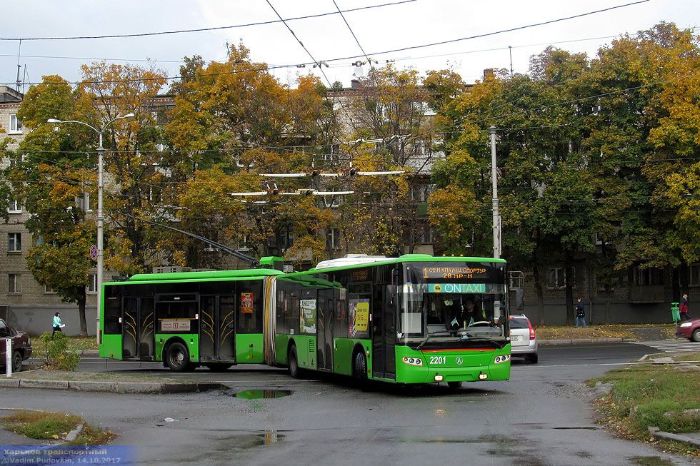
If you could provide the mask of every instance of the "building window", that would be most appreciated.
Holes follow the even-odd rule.
[[[552,289],[560,289],[565,287],[566,283],[566,274],[565,269],[560,267],[554,268],[549,268],[547,275],[547,288]]]
[[[21,252],[22,248],[21,247],[21,233],[8,233],[8,252],[11,253]]]
[[[663,275],[663,270],[659,269],[651,268],[643,269],[638,267],[634,267],[632,273],[632,281],[633,285],[638,286],[659,286],[664,284]]]
[[[52,289],[52,288],[47,285],[44,285],[44,293],[47,294],[56,294],[56,291]]]
[[[700,263],[696,263],[689,266],[689,286],[700,287]]]
[[[20,274],[8,274],[8,294],[17,294],[21,293],[20,282]]]
[[[86,293],[91,294],[96,294],[97,292],[97,275],[95,274],[90,274],[89,277],[88,285],[86,287]]]
[[[23,127],[21,122],[22,121],[18,119],[16,114],[11,114],[10,117],[10,133],[22,133],[22,129]]]
[[[8,208],[8,213],[21,213],[22,211],[21,205],[20,205],[19,201],[15,200],[10,200]]]

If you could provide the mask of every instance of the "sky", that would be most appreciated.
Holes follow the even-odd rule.
[[[398,4],[344,13],[357,41],[339,14],[286,22],[317,62],[364,54],[359,46],[381,67],[391,60],[397,68],[414,68],[422,74],[430,70],[449,68],[459,73],[468,84],[482,78],[484,68],[511,68],[517,73],[527,72],[530,57],[550,45],[574,52],[585,52],[591,57],[618,36],[650,28],[661,21],[672,22],[683,28],[700,27],[700,0],[654,0],[587,16],[481,38],[387,54],[378,52],[489,33],[630,3],[636,0],[323,0],[234,0],[24,0],[3,3],[3,26],[0,37],[0,83],[14,86],[19,62],[25,92],[30,83],[39,82],[44,75],[57,74],[71,81],[80,80],[80,65],[97,61],[124,63],[162,70],[169,76],[177,76],[182,57],[200,55],[206,62],[225,60],[227,43],[242,43],[251,50],[252,60],[273,65],[292,65],[272,71],[281,82],[293,86],[298,76],[319,71],[309,64],[302,68],[295,65],[313,61],[282,22],[214,31],[144,37],[70,40],[28,40],[32,38],[139,33],[235,25],[279,19],[272,7],[284,18],[337,11],[336,4],[341,10],[404,1]],[[368,66],[357,67],[352,64],[365,57],[329,61],[321,80],[349,85],[354,73],[366,73]]]

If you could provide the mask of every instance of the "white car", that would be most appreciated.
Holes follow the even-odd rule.
[[[529,320],[523,313],[519,315],[511,315],[509,318],[509,323],[511,346],[511,353],[513,357],[523,356],[527,362],[538,363],[538,346],[535,332]]]

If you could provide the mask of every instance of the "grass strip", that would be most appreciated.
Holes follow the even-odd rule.
[[[75,445],[103,445],[116,438],[114,433],[87,424],[80,416],[59,412],[50,412],[20,410],[2,418],[2,424],[8,430],[34,439],[59,441],[65,439],[69,432],[82,423],[84,427],[77,438],[68,444]]]
[[[670,338],[674,337],[676,328],[674,324],[611,324],[609,325],[590,325],[585,327],[540,325],[536,329],[538,339],[543,340],[571,339],[576,340],[580,339],[603,338],[617,338],[640,339],[640,331],[651,330],[658,331],[660,339]]]
[[[700,457],[700,449],[684,444],[668,441],[661,442],[651,439],[647,427],[654,426],[665,432],[680,434],[700,431],[700,385],[700,367],[693,365],[662,365],[642,364],[608,372],[606,375],[588,381],[591,386],[599,382],[612,385],[610,392],[597,399],[595,403],[599,421],[617,434],[625,438],[662,444],[665,449]]]
[[[98,346],[95,337],[67,337],[67,350],[73,352],[85,350],[98,350]],[[47,348],[45,343],[41,338],[37,337],[32,339],[32,343],[33,353],[35,357],[45,357],[47,353]]]

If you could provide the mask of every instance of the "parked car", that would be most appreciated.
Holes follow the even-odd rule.
[[[0,318],[0,365],[5,371],[6,349],[5,338],[12,338],[12,368],[13,372],[21,371],[23,361],[29,358],[32,353],[31,339],[26,333],[18,331],[6,324],[4,320]]]
[[[700,342],[700,317],[692,320],[683,322],[677,327],[676,336],[687,338],[691,341]]]
[[[522,357],[527,361],[533,363],[538,363],[538,346],[535,332],[528,318],[523,314],[509,316],[509,323],[511,346],[511,355],[514,357]]]

